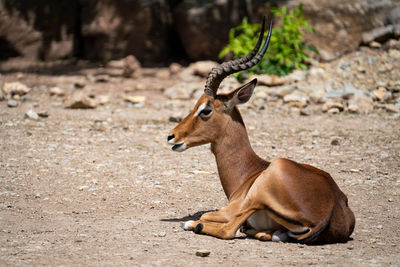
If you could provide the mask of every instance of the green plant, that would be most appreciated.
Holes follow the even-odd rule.
[[[289,11],[284,5],[281,9],[275,8],[271,8],[271,12],[281,20],[281,27],[272,29],[272,34],[269,46],[268,51],[263,60],[256,66],[244,72],[240,73],[236,76],[240,79],[245,78],[252,74],[258,74],[263,73],[274,74],[280,76],[286,75],[296,69],[307,69],[305,62],[309,57],[308,52],[314,51],[318,53],[317,49],[311,45],[307,45],[304,41],[304,34],[306,29],[311,32],[315,32],[308,20],[303,17],[303,5],[299,6]],[[233,53],[234,58],[239,58],[247,54],[255,46],[258,37],[256,33],[260,31],[261,25],[257,24],[249,24],[245,17],[240,25],[230,30],[229,35],[229,44],[219,53],[220,59],[229,53]]]

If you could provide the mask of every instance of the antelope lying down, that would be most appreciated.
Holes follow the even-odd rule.
[[[203,214],[199,221],[188,221],[182,225],[185,230],[192,230],[198,234],[206,234],[225,239],[232,239],[239,228],[243,226],[246,234],[263,241],[295,241],[305,243],[321,243],[346,242],[353,231],[355,223],[355,217],[348,205],[347,198],[328,173],[309,165],[297,163],[288,159],[280,158],[267,162],[256,155],[250,144],[243,120],[236,105],[248,102],[256,85],[256,79],[227,94],[216,94],[222,80],[230,74],[251,68],[261,60],[267,49],[271,35],[272,22],[270,23],[268,37],[258,54],[264,35],[265,19],[264,19],[260,36],[254,49],[245,57],[224,63],[209,73],[204,92],[189,115],[168,134],[168,144],[172,145],[172,150],[181,152],[191,147],[211,143],[211,150],[216,159],[220,180],[225,193],[229,200],[229,205],[221,210]]]

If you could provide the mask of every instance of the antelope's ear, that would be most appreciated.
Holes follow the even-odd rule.
[[[243,104],[247,102],[251,97],[253,93],[255,87],[257,83],[257,79],[253,79],[253,80],[238,88],[231,92],[228,96],[227,108],[229,111],[233,109],[233,107],[237,105],[238,104]]]

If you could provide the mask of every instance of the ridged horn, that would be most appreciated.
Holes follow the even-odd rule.
[[[262,24],[261,32],[256,45],[251,52],[244,57],[226,62],[223,63],[217,67],[213,68],[208,75],[204,91],[206,95],[215,98],[217,93],[218,88],[223,79],[228,76],[234,73],[248,69],[256,65],[263,57],[268,47],[271,35],[272,25],[272,19],[270,22],[269,28],[268,35],[264,44],[262,48],[258,54],[257,53],[261,45],[262,41],[264,37],[265,23],[265,18],[264,16]]]

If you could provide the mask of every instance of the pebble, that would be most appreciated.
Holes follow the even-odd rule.
[[[11,108],[16,107],[18,106],[19,102],[13,99],[10,99],[9,101],[8,99],[7,106]]]
[[[378,225],[377,228],[378,229],[383,229],[383,226],[382,225]]]
[[[59,87],[51,87],[49,90],[50,95],[63,96],[65,95],[65,93],[64,89],[63,89]]]
[[[180,115],[173,115],[169,117],[169,121],[171,122],[178,123],[182,121],[182,116]]]
[[[39,115],[34,111],[33,110],[29,110],[25,113],[25,117],[26,117],[32,120],[37,120],[39,119]]]
[[[339,146],[340,145],[339,140],[335,139],[334,138],[331,142],[331,145],[335,146]]]
[[[329,114],[336,114],[340,113],[340,110],[337,108],[332,108],[327,111]]]
[[[26,85],[20,82],[12,82],[8,83],[5,83],[3,87],[3,90],[5,94],[18,95],[24,95],[30,92],[31,88],[30,88]]]
[[[208,250],[204,249],[200,249],[198,250],[197,250],[195,255],[201,257],[205,257],[209,256],[211,252]]]
[[[377,90],[373,91],[373,94],[376,99],[380,101],[384,101],[390,98],[391,98],[391,93],[387,91],[385,87],[379,87]]]
[[[161,232],[157,235],[160,237],[165,237],[166,236],[166,232]]]
[[[146,97],[144,96],[124,96],[124,100],[133,104],[136,104],[143,103],[143,105],[146,100]]]
[[[110,97],[107,95],[102,95],[98,96],[98,102],[100,105],[104,105],[110,102]]]
[[[340,102],[329,101],[327,102],[323,105],[322,110],[325,112],[330,112],[328,111],[332,109],[336,109],[338,110],[337,114],[338,113],[344,109],[344,108],[343,104],[339,103]],[[331,112],[333,112],[332,110]]]
[[[91,108],[96,108],[98,105],[98,101],[94,98],[80,90],[79,90],[77,91],[76,91],[70,96],[65,100],[64,104],[66,108],[73,108],[71,109],[80,108],[84,108],[82,109]]]

